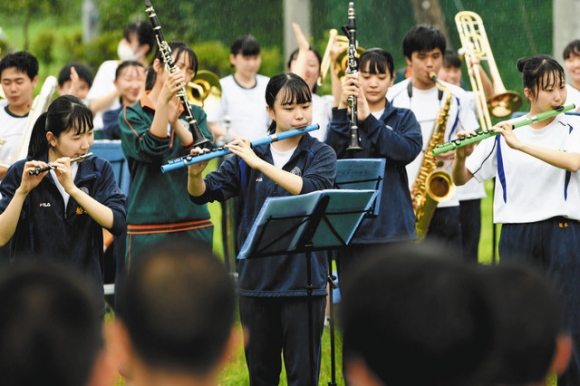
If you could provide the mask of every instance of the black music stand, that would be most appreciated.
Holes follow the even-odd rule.
[[[335,188],[340,189],[351,189],[376,190],[377,194],[367,215],[367,216],[372,217],[379,215],[381,197],[383,186],[386,163],[386,159],[342,159],[337,161],[337,172],[335,180]],[[332,262],[335,258],[335,251],[329,251],[328,256],[329,273],[328,280],[330,285],[329,298],[329,317],[328,317],[330,333],[331,357],[331,371],[332,381],[328,386],[336,386],[335,337],[334,304],[333,289],[337,288],[336,280],[336,276],[333,275]]]
[[[310,347],[313,343],[312,318],[312,294],[313,288],[311,280],[311,255],[313,251],[323,251],[348,245],[364,216],[370,209],[377,194],[376,190],[327,190],[296,196],[267,198],[239,254],[237,259],[270,257],[276,255],[305,253],[307,260],[308,325]],[[311,379],[315,379],[314,353],[309,349]]]

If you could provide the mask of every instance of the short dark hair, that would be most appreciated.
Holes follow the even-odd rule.
[[[526,57],[520,58],[517,62],[517,68],[522,74],[523,88],[529,88],[534,96],[536,96],[538,91],[555,86],[563,87],[565,84],[565,73],[563,67],[553,58],[547,55],[538,55],[531,57]],[[544,77],[545,75],[548,75],[545,80]]]
[[[369,64],[369,73],[374,74],[378,73],[382,73],[387,74],[387,69],[390,76],[393,77],[394,73],[394,62],[393,58],[391,54],[385,50],[380,48],[371,48],[362,53],[359,59],[359,71],[365,68],[367,63]]]
[[[565,60],[569,58],[573,55],[576,56],[580,56],[580,39],[576,39],[569,43],[565,48],[563,52],[563,59]]]
[[[260,54],[260,46],[257,40],[251,35],[243,35],[235,39],[231,45],[230,49],[230,53],[234,55],[242,54],[244,56],[256,56]]]
[[[123,37],[128,41],[130,40],[130,34],[135,33],[137,36],[140,46],[147,44],[149,45],[149,50],[145,53],[146,57],[153,49],[156,45],[155,37],[153,28],[150,22],[142,21],[136,21],[128,24],[125,28],[123,33]]]
[[[454,50],[447,49],[444,53],[443,58],[443,67],[461,68],[461,60],[458,55]]]
[[[292,61],[296,60],[297,57],[299,52],[299,48],[296,48],[290,55],[287,64],[287,70],[290,71],[290,69]],[[309,51],[313,52],[315,56],[317,59],[319,67],[319,71],[320,73],[321,61],[322,63],[322,58],[320,54],[316,49],[311,46],[310,45],[309,50]],[[318,84],[316,82],[312,90],[313,93],[316,93],[318,88]]]
[[[494,356],[498,366],[492,384],[521,385],[541,382],[548,375],[556,349],[556,343],[559,335],[566,332],[562,305],[555,287],[546,277],[530,267],[514,263],[503,263],[497,266],[481,267],[482,276],[493,292],[493,303],[496,308],[495,314],[498,319],[498,352]]]
[[[28,157],[37,158],[44,154],[48,149],[49,144],[46,138],[46,133],[50,131],[57,138],[64,132],[74,129],[76,134],[81,134],[93,129],[93,115],[91,111],[78,97],[71,95],[62,95],[55,99],[49,106],[47,112],[40,115],[34,124],[28,148]]]
[[[297,57],[299,52],[299,48],[297,48],[291,53],[287,62],[287,69],[289,70],[291,66],[292,61],[296,60]],[[310,46],[309,50],[314,53],[318,61],[319,67],[321,64],[322,58],[319,52],[314,48]]]
[[[213,255],[208,247],[183,242],[160,243],[143,255],[134,260],[121,286],[117,311],[117,315],[126,326],[132,343],[138,355],[148,366],[182,371],[192,374],[204,374],[215,366],[222,354],[230,335],[234,320],[235,298],[233,281],[222,262]]]
[[[115,80],[118,79],[121,74],[125,68],[130,67],[136,67],[145,68],[142,63],[132,60],[128,60],[130,61],[124,61],[120,63],[115,72]]]
[[[191,47],[185,43],[180,41],[172,41],[168,43],[173,55],[174,52],[177,59],[183,53],[189,54],[190,60],[189,67],[193,72],[193,79],[196,75],[198,70],[198,61],[197,57],[195,53]],[[155,71],[151,65],[147,71],[146,85],[145,89],[148,90],[152,89],[156,81],[156,75]],[[164,60],[161,51],[158,50],[153,60],[157,59],[164,66]]]
[[[452,252],[439,246],[424,242],[419,245],[408,244],[377,249],[371,252],[347,281],[341,284],[341,306],[339,310],[339,320],[343,335],[344,361],[356,357],[362,359],[372,373],[386,385],[403,385],[464,386],[476,384],[485,376],[483,367],[492,353],[494,333],[493,317],[485,285],[476,274],[475,269],[457,260],[451,260]]]
[[[18,71],[26,73],[32,81],[38,74],[39,68],[39,64],[37,58],[31,54],[25,51],[18,51],[20,52],[10,53],[4,56],[0,61],[0,79],[1,81],[2,74],[5,69],[15,67]]]
[[[86,385],[91,375],[97,355],[104,348],[102,332],[102,319],[99,313],[99,307],[94,295],[78,277],[70,271],[60,267],[38,263],[34,265],[25,265],[12,268],[4,274],[0,283],[0,355],[3,359],[0,363],[0,370],[3,385],[12,386],[54,385],[67,386],[75,386]]]
[[[59,74],[58,79],[58,85],[62,87],[64,83],[71,80],[70,76],[71,72],[71,67],[73,67],[77,73],[80,79],[84,80],[88,84],[89,88],[92,86],[93,80],[93,74],[90,68],[84,64],[78,63],[69,63],[62,68]]]
[[[283,92],[281,103],[283,105],[295,103],[300,104],[311,102],[312,98],[311,90],[304,80],[299,76],[293,73],[282,73],[270,78],[266,88],[265,98],[268,106],[272,109],[274,108],[276,98],[280,92]],[[271,134],[275,133],[276,129],[276,123],[273,119],[267,132]]]
[[[427,52],[439,48],[443,54],[446,49],[446,40],[444,35],[440,30],[433,26],[425,25],[417,25],[408,30],[405,35],[402,43],[403,53],[405,57],[410,58],[414,52]]]

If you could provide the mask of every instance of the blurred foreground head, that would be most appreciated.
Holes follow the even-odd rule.
[[[92,294],[81,281],[70,272],[58,267],[41,264],[14,267],[5,272],[0,282],[0,375],[2,385],[34,386],[39,385],[74,386],[110,384],[113,378],[113,370],[106,358],[103,342],[101,308]]]
[[[211,376],[226,354],[231,344],[235,305],[235,298],[233,281],[222,263],[211,252],[198,244],[184,243],[163,243],[133,261],[121,290],[117,315],[121,322],[118,327],[126,334],[127,352],[135,354],[131,358],[125,357],[120,369],[137,382],[141,370],[170,373],[198,377]]]
[[[539,272],[525,265],[512,263],[503,263],[498,266],[481,267],[481,274],[491,290],[496,311],[498,330],[497,342],[496,366],[491,384],[496,385],[542,385],[550,373],[562,374],[569,362],[572,350],[572,340],[566,331],[561,301],[554,286]]]
[[[468,267],[452,256],[449,251],[439,246],[424,242],[419,245],[403,245],[375,251],[366,259],[341,291],[340,323],[342,328],[345,366],[347,376],[352,385],[378,385],[399,386],[403,385],[458,386],[480,385],[487,374],[486,366],[493,349],[494,327],[492,312],[485,286],[474,268]]]

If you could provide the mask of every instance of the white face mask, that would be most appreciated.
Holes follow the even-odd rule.
[[[123,43],[125,42],[120,42],[118,48],[117,53],[119,58],[123,61],[132,61],[136,60],[142,56],[139,52],[135,53],[131,47],[125,44]]]

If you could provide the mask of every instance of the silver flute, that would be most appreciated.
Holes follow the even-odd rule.
[[[29,170],[29,175],[38,175],[43,172],[51,170],[55,168],[55,166],[49,164],[48,166],[42,168],[38,167],[30,171]],[[70,161],[71,165],[72,164],[79,161],[89,157],[93,155],[93,153],[91,152],[72,159]]]

